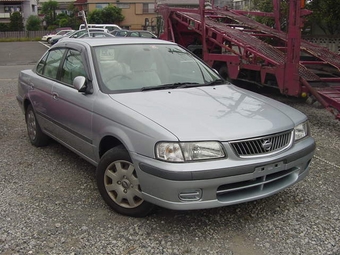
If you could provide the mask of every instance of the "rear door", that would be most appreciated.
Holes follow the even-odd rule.
[[[52,94],[53,86],[57,79],[57,76],[60,64],[64,55],[65,51],[64,49],[54,49],[47,52],[39,62],[36,68],[35,74],[31,77],[29,82],[31,87],[30,94],[30,101],[31,101],[41,128],[47,133],[51,134],[55,134],[55,131],[53,119],[55,109],[52,107],[53,103],[53,98]]]

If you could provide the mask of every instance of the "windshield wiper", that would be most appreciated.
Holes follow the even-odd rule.
[[[168,89],[181,88],[197,86],[200,83],[192,82],[177,82],[179,83],[165,84],[156,86],[152,86],[146,87],[141,88],[141,91],[156,90]]]
[[[217,85],[224,84],[227,82],[225,80],[221,79],[217,79],[213,81],[206,84],[204,85]]]

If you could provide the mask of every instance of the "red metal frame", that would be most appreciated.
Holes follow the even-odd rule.
[[[279,0],[274,0],[274,14],[255,13],[259,15],[273,16],[278,24],[275,29],[263,25],[241,14],[245,12],[218,8],[204,9],[205,0],[200,0],[199,8],[176,8],[165,5],[157,6],[158,13],[163,17],[164,25],[164,32],[160,38],[176,42],[192,50],[211,66],[218,70],[222,75],[231,79],[246,80],[260,85],[276,87],[280,90],[282,94],[299,97],[307,94],[312,95],[325,107],[331,110],[334,108],[340,111],[340,103],[337,97],[339,92],[336,88],[340,85],[340,57],[324,48],[301,40],[301,29],[302,17],[310,12],[301,9],[300,0],[289,0],[288,33],[281,32],[279,22]],[[253,12],[247,12],[249,14],[256,14]],[[340,115],[335,116],[340,119]]]

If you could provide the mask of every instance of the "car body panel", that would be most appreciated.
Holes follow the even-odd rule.
[[[239,88],[233,86],[225,85],[225,86],[190,88],[167,91],[155,91],[140,93],[122,94],[112,95],[112,98],[133,109],[143,115],[146,116],[172,132],[180,141],[189,140],[197,141],[200,140],[213,140],[224,141],[237,139],[241,137],[247,138],[261,136],[265,134],[282,132],[283,130],[293,129],[296,124],[288,115],[281,110],[282,106],[287,111],[288,107],[280,103],[276,102],[275,106],[267,104],[264,100],[260,100],[255,94],[251,95]],[[291,109],[288,113],[297,114],[301,117],[304,116]],[[239,126],[235,131],[235,122]],[[155,105],[159,107],[152,107]]]

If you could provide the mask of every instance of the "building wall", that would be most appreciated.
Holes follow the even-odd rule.
[[[151,27],[155,22],[156,14],[154,10],[155,2],[154,0],[133,0],[135,1],[127,0],[121,0],[112,2],[103,0],[90,0],[86,3],[88,3],[88,11],[92,11],[96,9],[106,8],[110,3],[114,6],[116,6],[122,9],[122,14],[124,15],[125,19],[119,24],[121,27],[125,27],[131,29],[137,30],[138,29],[143,29],[145,24],[145,20],[148,19],[149,23],[148,29],[152,31]]]
[[[34,15],[38,15],[38,5],[37,0],[28,0],[23,2],[23,11],[24,25],[26,25],[27,20],[29,16]]]
[[[14,12],[20,12],[23,18],[24,24],[25,26],[27,20],[29,16],[34,15],[38,15],[37,0],[33,0],[15,1],[11,1],[5,0],[7,1],[0,0],[0,22],[3,23],[9,23],[10,21],[10,14]]]

